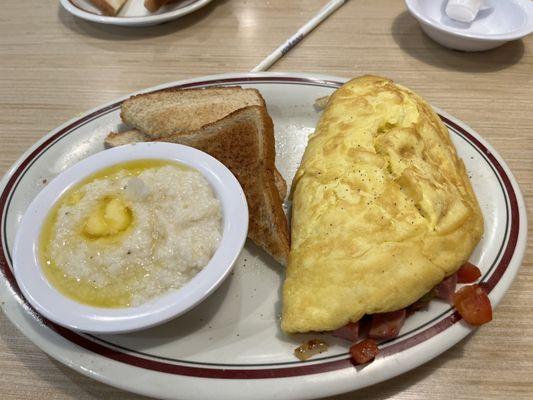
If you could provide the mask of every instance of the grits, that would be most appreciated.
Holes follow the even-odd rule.
[[[139,305],[172,289],[179,289],[207,265],[218,246],[221,236],[221,207],[206,179],[199,172],[176,163],[153,160],[140,160],[111,167],[94,175],[62,196],[47,218],[41,234],[40,247],[41,264],[48,279],[61,292],[81,303],[102,307],[125,307]]]

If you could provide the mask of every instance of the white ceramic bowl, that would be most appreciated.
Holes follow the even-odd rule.
[[[464,51],[482,51],[497,47],[509,41],[524,37],[533,32],[533,2],[529,0],[484,0],[487,10],[481,10],[475,20],[469,24],[458,22],[447,17],[444,10],[448,0],[404,0],[410,13],[417,19],[425,33],[435,41],[446,47]]]
[[[246,240],[248,225],[248,210],[245,196],[239,183],[230,171],[221,163],[209,155],[191,147],[167,143],[140,143],[120,147],[100,152],[87,158],[61,173],[46,186],[34,199],[24,215],[14,243],[14,256],[13,263],[16,280],[27,300],[40,314],[62,326],[81,331],[95,333],[123,333],[143,329],[160,324],[184,313],[199,303],[217,288],[228,275]],[[63,295],[48,282],[40,266],[38,254],[38,240],[43,222],[52,206],[68,189],[88,176],[102,169],[119,163],[137,159],[159,159],[176,161],[196,169],[208,180],[221,204],[222,212],[222,238],[218,248],[207,266],[179,290],[172,290],[161,296],[139,306],[128,308],[98,308],[79,303]]]

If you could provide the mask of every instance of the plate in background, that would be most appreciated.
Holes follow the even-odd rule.
[[[178,18],[193,12],[211,2],[213,0],[181,0],[162,7],[158,11],[151,13],[143,6],[144,0],[128,0],[126,4],[121,9],[117,16],[105,16],[88,0],[60,0],[61,5],[70,13],[80,18],[94,22],[106,24],[126,26],[150,26],[158,24]]]

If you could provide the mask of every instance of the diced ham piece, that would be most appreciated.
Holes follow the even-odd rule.
[[[373,314],[371,326],[368,336],[373,339],[384,340],[392,339],[396,337],[404,323],[406,316],[406,310],[403,309],[393,312]]]
[[[336,337],[344,339],[348,341],[353,342],[357,341],[357,340],[359,336],[359,322],[351,322],[346,325],[332,332],[332,335]]]
[[[453,296],[455,292],[457,281],[457,275],[453,274],[443,280],[440,284],[436,286],[435,291],[435,296],[451,304],[453,303]]]

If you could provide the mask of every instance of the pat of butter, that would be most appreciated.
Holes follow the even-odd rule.
[[[124,189],[126,198],[132,201],[143,201],[149,196],[150,192],[149,187],[145,184],[143,180],[137,177],[132,177],[134,178],[129,179]]]
[[[131,224],[132,220],[131,212],[122,200],[116,198],[107,201],[100,207],[92,212],[87,219],[84,230],[86,234],[92,237],[101,237],[115,235],[123,231]]]
[[[478,13],[482,6],[482,0],[448,0],[445,10],[446,14],[450,18],[461,22],[468,23],[472,22],[476,17]]]

